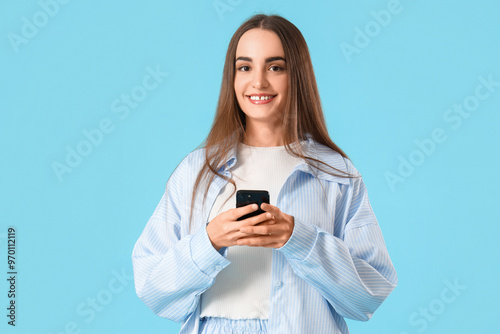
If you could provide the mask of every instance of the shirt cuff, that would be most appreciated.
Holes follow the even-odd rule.
[[[316,241],[318,233],[317,228],[313,225],[304,223],[300,220],[294,217],[294,228],[291,236],[287,242],[281,247],[276,249],[283,253],[290,259],[304,260],[308,255],[311,251]]]
[[[231,262],[224,257],[227,255],[227,248],[223,247],[218,251],[214,248],[209,238],[205,227],[194,234],[190,241],[191,255],[192,259],[199,269],[208,276],[213,278],[224,268],[231,263]]]

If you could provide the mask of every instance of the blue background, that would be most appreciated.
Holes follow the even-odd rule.
[[[401,0],[397,12],[384,27],[375,21],[374,14],[391,6],[388,1],[254,1],[240,0],[200,1],[71,1],[51,7],[52,0],[32,1],[6,1],[0,3],[0,118],[1,186],[0,235],[2,333],[71,333],[74,326],[82,333],[177,333],[181,325],[155,316],[136,296],[132,281],[131,250],[161,197],[168,177],[183,157],[198,146],[209,132],[219,92],[224,59],[229,39],[240,24],[255,12],[278,13],[297,25],[308,43],[332,140],[345,150],[362,174],[399,278],[399,285],[368,322],[348,321],[352,333],[484,333],[498,329],[499,300],[500,222],[498,200],[500,76],[499,1],[433,1]],[[7,226],[17,228],[17,327],[7,326]],[[53,163],[66,164],[67,150],[79,148],[87,154],[68,172],[58,176]],[[93,145],[86,147],[84,131],[91,131],[107,120],[109,128]],[[429,141],[435,129],[441,129],[445,140],[428,146],[428,154],[420,153],[416,141]],[[398,174],[402,159],[416,163],[393,186],[387,180],[387,173]],[[155,89],[141,89],[149,68],[163,72]],[[454,104],[469,103],[470,116],[445,120]],[[147,93],[125,116],[121,95]],[[497,85],[480,87],[482,100],[475,99],[476,87],[489,77]],[[346,45],[357,46],[357,52],[349,55],[341,50]],[[96,299],[101,301],[93,315],[89,303]],[[363,45],[358,30],[370,33]],[[449,290],[448,284],[460,285],[458,290]],[[215,9],[225,4],[225,11]]]

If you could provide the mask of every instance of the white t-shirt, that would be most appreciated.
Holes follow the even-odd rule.
[[[201,295],[201,312],[200,317],[222,317],[232,319],[268,319],[271,282],[272,254],[272,248],[242,246],[238,245],[227,248],[227,259],[232,263],[217,275],[214,284]],[[269,147],[259,147],[249,146],[241,143],[237,155],[237,161],[232,171],[237,190],[268,190],[270,195],[270,204],[275,206],[280,191],[284,183],[296,165],[304,160],[291,155],[285,150],[285,146]],[[230,182],[222,189],[210,212],[209,221],[221,213],[236,207],[236,192],[223,204],[233,191],[234,187]]]

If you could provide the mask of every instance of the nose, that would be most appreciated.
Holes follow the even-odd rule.
[[[253,83],[253,87],[257,89],[259,89],[264,88],[268,86],[268,83],[266,74],[265,70],[255,70],[254,72]]]

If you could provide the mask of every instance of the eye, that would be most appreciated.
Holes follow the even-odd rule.
[[[248,71],[249,67],[245,65],[241,66],[237,68],[239,71],[244,71],[242,72],[247,71]]]
[[[272,66],[269,68],[273,70],[271,71],[283,71],[283,68],[278,66]]]

